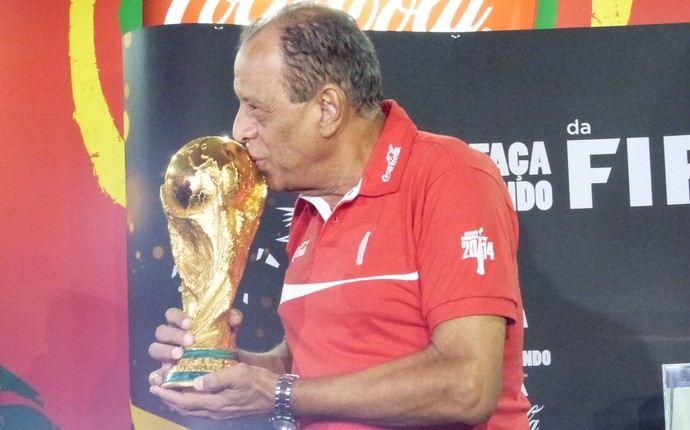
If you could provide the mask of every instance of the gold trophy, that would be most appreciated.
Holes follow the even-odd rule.
[[[250,246],[256,233],[266,197],[267,187],[265,180],[241,144],[231,139],[212,136],[195,139],[183,146],[173,157],[167,169],[160,193],[163,208],[167,218],[173,257],[182,281],[181,290],[183,309],[193,320],[194,345],[186,348],[183,356],[167,372],[162,386],[176,388],[191,387],[195,377],[229,367],[237,363],[235,339],[231,334],[228,318],[246,263]]]

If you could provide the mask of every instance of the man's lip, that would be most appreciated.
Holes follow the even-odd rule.
[[[265,157],[261,157],[256,155],[257,154],[252,154],[252,152],[248,147],[248,154],[251,161],[258,167],[259,167],[259,164],[264,164]]]
[[[255,156],[250,153],[249,152],[249,157],[252,162],[257,163],[257,162],[262,160],[262,158]]]

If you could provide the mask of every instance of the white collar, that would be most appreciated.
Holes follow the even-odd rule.
[[[334,211],[324,198],[320,196],[310,196],[300,195],[299,197],[309,202],[314,206],[325,221],[327,221],[333,212]],[[360,179],[357,185],[345,194],[338,203],[335,207],[337,208],[341,203],[354,200],[359,194],[362,182],[362,179]]]

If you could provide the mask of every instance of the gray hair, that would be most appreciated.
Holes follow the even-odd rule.
[[[278,26],[280,33],[280,44],[284,65],[283,75],[285,79],[284,85],[292,104],[310,100],[323,85],[330,83],[336,84],[342,88],[348,100],[358,113],[362,114],[379,109],[380,103],[383,99],[382,80],[379,62],[374,46],[369,39],[359,28],[354,18],[342,11],[308,2],[301,2],[284,7],[271,17],[259,19],[243,29],[239,42],[239,48],[269,24]]]

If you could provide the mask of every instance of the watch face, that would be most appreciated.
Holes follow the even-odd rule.
[[[276,430],[296,430],[297,427],[296,427],[295,423],[283,419],[277,418],[278,419],[273,419],[271,422],[273,426]]]

